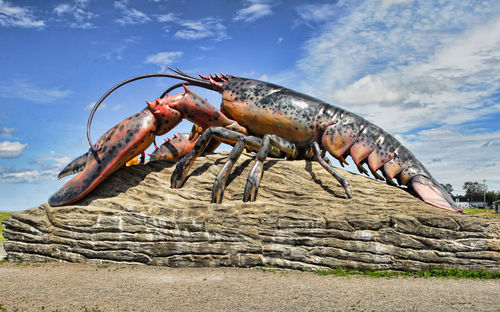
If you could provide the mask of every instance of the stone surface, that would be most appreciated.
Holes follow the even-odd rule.
[[[235,266],[239,267],[266,266],[300,269],[314,269],[337,266],[371,269],[413,270],[452,267],[475,269],[500,270],[500,221],[469,216],[441,210],[425,204],[403,190],[367,178],[363,176],[342,171],[350,182],[354,191],[354,199],[346,199],[343,189],[317,162],[268,159],[257,202],[242,203],[244,185],[252,164],[251,156],[243,155],[230,176],[223,203],[219,205],[210,203],[212,182],[225,161],[225,155],[216,154],[198,158],[183,189],[170,189],[170,176],[175,163],[163,161],[120,169],[84,199],[74,205],[53,208],[47,204],[13,215],[4,222],[7,241],[3,244],[9,261],[121,262],[173,266]]]

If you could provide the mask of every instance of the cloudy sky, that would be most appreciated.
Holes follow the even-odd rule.
[[[158,0],[98,0],[42,1],[0,0],[0,176],[0,210],[9,211],[26,209],[42,203],[65,182],[55,178],[62,166],[88,149],[85,134],[89,108],[113,85],[134,75],[165,71],[167,66],[177,67],[191,74],[220,72],[274,82],[304,92],[361,115],[395,135],[411,150],[440,182],[452,184],[458,194],[464,182],[485,180],[490,190],[500,190],[500,1],[421,1],[413,0],[306,1],[228,0],[206,1]],[[144,108],[144,101],[153,99],[174,82],[166,79],[152,79],[127,86],[111,96],[97,113],[92,129],[94,141],[111,126]],[[220,95],[197,89],[199,93],[218,106]],[[185,121],[175,130],[186,132],[191,128]]]

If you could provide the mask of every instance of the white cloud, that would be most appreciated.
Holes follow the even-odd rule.
[[[387,1],[379,2],[366,0],[357,2],[345,1],[321,10],[313,10],[301,15],[302,20],[322,20],[312,38],[303,45],[304,54],[291,69],[270,77],[271,81],[286,85],[345,108],[366,118],[401,139],[439,181],[452,183],[455,190],[460,191],[464,181],[486,179],[493,189],[500,189],[500,180],[495,173],[500,172],[500,161],[497,156],[500,152],[500,127],[490,116],[500,116],[500,108],[498,92],[500,88],[500,18],[500,3],[496,1],[461,1],[439,2],[411,1]],[[321,18],[322,10],[328,18]]]
[[[57,169],[57,170],[65,166],[72,160],[71,157],[57,154],[55,151],[52,151],[47,155],[36,157],[33,161],[33,163],[39,165],[44,169]]]
[[[368,75],[353,83],[353,84],[342,90],[336,92],[335,96],[341,103],[348,104],[360,104],[364,105],[368,104],[391,103],[400,103],[403,99],[402,95],[396,91],[391,90],[384,82],[381,77]]]
[[[56,88],[45,88],[35,85],[24,80],[15,80],[15,79],[9,82],[0,82],[0,97],[9,98],[17,98],[36,102],[49,103],[54,103],[66,98],[73,93],[69,89]]]
[[[0,158],[15,158],[21,156],[23,151],[28,145],[29,144],[25,144],[15,141],[16,142],[6,141],[2,141],[4,142],[0,142]]]
[[[173,62],[177,59],[181,57],[183,54],[183,52],[177,51],[170,51],[168,52],[160,52],[156,54],[147,56],[145,62],[146,63],[150,64],[154,64],[160,66],[162,72],[165,71],[168,66],[172,66]]]
[[[122,25],[137,24],[146,23],[151,21],[151,18],[144,13],[134,8],[129,8],[127,5],[128,0],[119,0],[114,2],[114,7],[117,9],[122,11],[122,17],[118,19],[115,19],[115,22]]]
[[[61,3],[54,7],[54,13],[60,18],[68,19],[64,22],[68,22],[71,28],[75,28],[86,29],[95,28],[95,25],[91,23],[92,19],[99,15],[93,13],[88,10],[88,0],[73,0],[73,1]]]
[[[393,6],[405,4],[408,4],[412,2],[414,0],[382,0],[381,2],[381,6],[383,9],[387,9]]]
[[[7,139],[7,138],[11,138],[13,133],[14,133],[15,129],[14,128],[10,128],[4,127],[0,129],[0,138]]]
[[[42,180],[46,180],[48,179],[53,180],[56,178],[59,171],[58,169],[49,169],[43,170],[29,169],[11,170],[7,169],[3,169],[3,171],[0,171],[0,183],[19,183],[28,182],[30,183]],[[2,170],[1,166],[0,170]]]
[[[45,21],[40,19],[36,18],[32,9],[28,7],[22,7],[16,6],[4,0],[0,0],[0,26],[9,27],[35,28],[43,28],[45,25]]]
[[[175,15],[174,13],[169,13],[167,14],[157,15],[156,17],[159,22],[170,22],[177,21],[178,19]]]
[[[41,167],[38,169],[28,168],[19,169],[5,168],[0,166],[0,183],[21,183],[26,182],[31,183],[43,180],[56,180],[59,171],[72,160],[70,157],[57,154],[52,150],[48,155],[37,157],[31,162],[36,165]]]
[[[69,13],[70,11],[70,5],[67,3],[62,3],[60,4],[54,8],[54,12],[58,15],[63,15],[61,14]]]
[[[337,9],[335,3],[310,3],[312,4],[307,4],[296,7],[296,11],[299,16],[299,20],[295,20],[294,26],[297,26],[301,24],[305,24],[311,26],[311,23],[322,23],[328,20],[335,14]]]
[[[111,62],[118,60],[123,60],[124,54],[130,46],[138,43],[143,38],[136,36],[132,36],[119,41],[111,42],[112,43],[106,42],[101,43],[109,48],[102,48],[107,51],[102,54],[105,59]]]
[[[256,0],[247,1],[248,6],[244,8],[237,11],[235,16],[234,21],[252,22],[264,17],[272,14],[272,6],[266,1]]]
[[[340,104],[365,116],[370,115],[377,123],[382,122],[382,126],[393,125],[388,116],[394,118],[393,111],[400,111],[404,116],[397,116],[397,120],[408,121],[409,108],[421,113],[410,120],[406,131],[419,123],[442,122],[444,118],[450,122],[467,109],[476,108],[481,105],[478,99],[489,94],[498,87],[498,81],[495,77],[500,69],[500,21],[493,18],[500,9],[499,4],[487,11],[488,4],[478,5],[464,1],[448,3],[443,7],[434,7],[426,3],[415,3],[416,9],[405,6],[392,7],[382,12],[372,1],[366,1],[359,5],[336,8],[348,13],[326,24],[319,33],[305,44],[306,56],[297,62],[296,74],[305,78],[300,86],[302,90],[329,101]],[[391,106],[391,114],[387,114],[381,107]],[[473,112],[468,116],[477,117],[477,113]],[[484,12],[482,17],[476,12]],[[459,122],[468,117],[461,117]]]
[[[179,23],[185,29],[178,30],[174,35],[176,38],[190,40],[203,39],[208,38],[212,38],[219,41],[230,39],[226,32],[226,27],[215,18],[211,17],[207,17],[202,19],[203,20],[195,21],[186,20]]]
[[[446,43],[439,46],[429,54],[427,60],[415,61],[407,65],[401,65],[393,69],[381,71],[375,76],[368,75],[335,93],[332,97],[337,102],[347,107],[354,107],[372,116],[374,120],[384,126],[406,132],[416,127],[430,125],[435,123],[453,125],[475,120],[493,113],[495,108],[485,104],[480,100],[493,94],[500,87],[500,83],[497,78],[500,67],[500,19],[494,22],[474,27],[458,36],[448,37]],[[393,126],[392,117],[407,125],[401,127]],[[390,106],[391,113],[389,117],[380,106]],[[407,113],[409,109],[415,110],[412,115]]]
[[[83,109],[87,110],[91,110],[94,106],[97,103],[95,102],[91,102]],[[101,103],[99,107],[100,110],[104,110],[109,106],[105,103]]]
[[[500,142],[500,131],[488,133],[472,133],[463,126],[445,126],[417,132],[415,138],[409,143],[409,147],[416,152],[417,157],[422,161],[438,181],[445,183],[451,183],[456,192],[462,193],[462,186],[465,181],[475,181],[486,179],[489,186],[496,190],[500,190],[500,179],[497,173],[500,172],[500,159],[494,155],[500,155],[500,144],[493,144],[485,146],[485,142]]]
[[[119,104],[115,105],[110,109],[113,111],[117,111],[123,108],[123,106]]]

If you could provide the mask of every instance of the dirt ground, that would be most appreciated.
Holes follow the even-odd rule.
[[[220,268],[175,268],[122,265],[95,265],[56,263],[43,264],[0,263],[0,311],[85,311],[85,309],[97,311],[305,311],[500,311],[500,280],[466,280],[425,278],[383,278],[322,276],[307,272],[254,269]]]

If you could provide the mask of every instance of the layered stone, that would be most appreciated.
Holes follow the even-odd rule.
[[[253,162],[249,155],[242,156],[230,177],[222,205],[210,203],[212,184],[225,159],[225,155],[216,154],[198,158],[183,189],[171,189],[169,180],[175,166],[173,162],[161,161],[121,169],[111,176],[84,199],[70,206],[52,207],[47,204],[13,215],[5,221],[4,237],[8,238],[4,245],[9,261],[25,261],[114,262],[174,266],[235,266],[239,267],[270,266],[297,269],[315,269],[340,266],[361,269],[411,270],[456,267],[466,269],[500,270],[500,221],[458,214],[429,206],[403,190],[365,177],[340,170],[353,186],[353,199],[347,199],[343,189],[318,163],[306,161],[290,161],[271,159],[267,160],[257,202],[242,203],[244,185]]]

